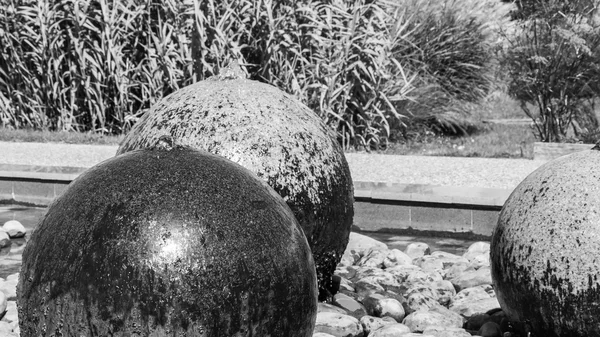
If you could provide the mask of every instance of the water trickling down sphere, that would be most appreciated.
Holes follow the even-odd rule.
[[[512,193],[502,209],[491,243],[491,271],[497,296],[503,310],[512,320],[522,324],[537,336],[600,336],[600,169],[600,151],[590,150],[569,155],[545,164],[527,177]]]
[[[246,169],[221,157],[187,148],[163,144],[155,148],[134,151],[108,160],[90,169],[77,178],[51,206],[33,234],[24,252],[18,287],[19,321],[22,336],[62,335],[67,336],[149,335],[226,336],[311,336],[316,318],[317,287],[315,270],[308,243],[290,209],[276,192]]]
[[[179,90],[160,101],[139,121],[123,141],[118,153],[155,145],[161,136],[166,135],[173,137],[177,143],[217,154],[238,163],[257,174],[281,195],[293,211],[306,235],[316,263],[319,286],[323,295],[331,286],[331,277],[347,245],[353,217],[353,187],[349,169],[343,152],[329,128],[309,109],[290,96],[273,86],[241,78],[232,71],[222,76],[199,82]]]

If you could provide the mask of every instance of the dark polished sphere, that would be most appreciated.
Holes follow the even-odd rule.
[[[176,336],[312,336],[316,316],[317,288],[314,264],[307,241],[291,210],[276,192],[246,169],[219,156],[186,148],[163,144],[157,148],[133,151],[98,164],[78,177],[50,207],[33,234],[24,252],[18,288],[20,336]]]

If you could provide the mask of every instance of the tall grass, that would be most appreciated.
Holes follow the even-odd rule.
[[[312,109],[337,132],[341,143],[346,147],[356,146],[377,147],[388,139],[394,128],[402,126],[412,112],[409,108],[416,102],[430,99],[421,91],[431,87],[453,99],[462,100],[465,94],[487,89],[487,80],[479,74],[485,56],[478,21],[457,16],[419,17],[416,13],[426,0],[419,0],[414,4],[385,0],[302,0],[49,0],[0,0],[0,121],[4,127],[70,131],[89,131],[107,134],[120,134],[128,131],[141,115],[158,100],[177,89],[216,74],[233,59],[245,66],[250,78],[270,83],[297,97]],[[438,29],[433,41],[425,34],[433,28]]]

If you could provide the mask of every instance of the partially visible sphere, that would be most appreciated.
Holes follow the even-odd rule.
[[[309,246],[292,212],[278,194],[248,170],[224,158],[187,148],[166,146],[131,152],[108,160],[93,167],[74,180],[65,192],[52,203],[25,248],[18,286],[20,336],[311,336],[316,319],[317,301],[316,273]]]
[[[520,322],[536,336],[600,336],[600,151],[590,150],[572,154],[547,163],[528,176],[512,193],[502,209],[491,243],[491,268],[495,291],[502,308],[512,321]]]
[[[353,217],[353,186],[348,165],[343,152],[331,131],[316,114],[289,95],[270,85],[239,78],[218,77],[196,83],[175,92],[154,105],[140,120],[122,142],[117,154],[158,144],[160,136],[169,135],[179,144],[210,152],[227,158],[254,172],[278,192],[290,206],[304,231],[312,250],[316,265],[320,289],[331,288],[331,277],[347,245]]]

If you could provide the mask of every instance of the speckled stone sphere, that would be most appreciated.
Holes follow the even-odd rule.
[[[502,209],[491,243],[491,270],[496,293],[502,308],[511,320],[521,322],[536,336],[600,336],[600,151],[594,149],[571,154],[547,163],[529,175],[512,193]]]
[[[353,220],[353,186],[348,165],[343,152],[331,131],[316,114],[291,96],[270,85],[234,76],[219,76],[194,84],[174,92],[156,104],[140,120],[122,142],[118,154],[156,144],[161,136],[169,135],[179,144],[210,152],[232,160],[255,173],[277,191],[292,209],[306,235],[316,263],[319,286],[321,290],[331,288],[331,277],[346,247]]]
[[[18,286],[18,305],[21,336],[312,336],[316,318],[317,300],[316,274],[309,246],[293,214],[282,198],[265,183],[243,167],[216,155],[187,148],[165,145],[162,147],[133,151],[98,164],[81,175],[51,205],[25,248]]]

